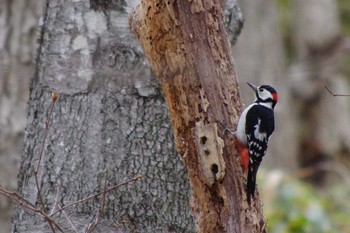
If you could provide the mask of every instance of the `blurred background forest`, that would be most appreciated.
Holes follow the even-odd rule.
[[[350,226],[350,106],[350,96],[341,96],[333,97],[324,86],[339,94],[350,94],[350,0],[248,0],[238,0],[245,21],[243,29],[233,49],[233,54],[243,99],[247,105],[253,100],[253,94],[245,83],[249,81],[255,84],[270,84],[275,87],[279,93],[279,102],[276,108],[277,129],[272,137],[269,149],[259,176],[259,189],[264,202],[265,215],[268,219],[269,232],[349,232]],[[23,139],[26,121],[26,104],[29,94],[29,84],[35,70],[35,56],[43,0],[19,0],[7,1],[3,0],[0,4],[0,184],[8,189],[16,190],[18,169],[21,159]],[[0,224],[2,232],[10,232],[11,205],[7,199],[0,197]]]

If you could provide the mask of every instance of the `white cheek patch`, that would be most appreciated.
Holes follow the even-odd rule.
[[[273,98],[270,92],[266,90],[264,90],[264,91],[259,93],[259,95],[260,99],[265,100],[271,98],[269,99],[273,99]]]

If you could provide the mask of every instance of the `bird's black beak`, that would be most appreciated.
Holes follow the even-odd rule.
[[[256,93],[257,91],[257,86],[254,85],[248,82],[247,83]]]

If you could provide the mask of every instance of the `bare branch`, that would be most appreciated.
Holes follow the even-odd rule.
[[[103,216],[104,214],[105,203],[106,195],[107,191],[106,193],[107,185],[107,175],[105,176],[104,191],[102,195],[102,202],[101,207],[99,213],[99,218]]]
[[[347,170],[346,167],[341,164],[337,162],[332,161],[330,162],[321,162],[312,166],[306,167],[296,172],[295,176],[299,177],[300,178],[309,176],[316,172],[320,170],[328,171],[336,173],[340,177],[348,184],[350,184],[350,174]]]
[[[43,154],[45,146],[45,143],[47,136],[50,122],[54,107],[55,104],[58,97],[58,95],[54,92],[52,92],[51,95],[52,102],[51,103],[49,112],[47,120],[45,122],[45,129],[43,142],[39,156],[39,158],[37,162],[37,166],[36,166],[34,171],[37,176],[38,173],[40,168],[40,164]]]
[[[66,214],[64,210],[62,210],[62,212],[64,216],[67,220],[70,225],[76,233],[78,233],[77,229],[76,228],[69,218],[67,214]],[[58,203],[58,207],[61,208],[61,207]]]
[[[58,97],[58,95],[54,92],[52,92],[51,95],[51,100],[52,100],[51,104],[50,109],[47,120],[45,122],[45,128],[44,137],[41,149],[39,156],[39,158],[37,162],[37,166],[35,167],[34,168],[34,173],[35,181],[38,193],[38,197],[40,201],[42,208],[46,215],[46,209],[45,205],[41,192],[41,187],[39,183],[38,174],[40,167],[40,162],[41,162],[45,146],[45,142],[48,134],[49,126],[54,106],[55,103]],[[50,220],[48,223],[53,233],[54,232],[55,233],[55,230]]]
[[[47,221],[52,231],[55,232],[54,227],[56,227],[59,231],[64,232],[64,230],[56,223],[54,219],[53,219],[49,216],[42,210],[31,203],[23,197],[18,194],[19,193],[9,191],[4,189],[1,185],[0,188],[0,194],[7,197],[12,201],[23,208],[23,210],[27,211],[28,212],[34,213],[39,215]]]
[[[99,215],[96,220],[93,226],[89,226],[88,229],[94,229],[98,223],[98,222],[104,211],[105,199],[106,193],[112,190],[116,189],[120,187],[136,181],[143,177],[140,175],[136,175],[135,177],[119,184],[106,188],[106,180],[105,185],[104,191],[90,196],[86,198],[77,201],[62,207],[58,204],[59,209],[55,211],[49,215],[44,211],[34,205],[21,196],[17,193],[6,190],[0,185],[0,194],[7,197],[15,203],[22,207],[26,211],[38,214],[45,219],[48,223],[52,231],[55,232],[55,226],[59,231],[64,232],[64,231],[56,222],[52,217],[54,215],[59,212],[63,212],[63,210],[67,208],[87,201],[100,195],[102,195],[102,205],[99,211]],[[64,213],[65,216],[72,226],[67,215]]]
[[[93,231],[98,225],[104,213],[105,202],[107,185],[107,174],[105,174],[104,188],[103,190],[102,197],[102,201],[101,206],[98,211],[96,218],[94,222],[89,224],[86,231],[88,233],[94,232]]]
[[[107,188],[107,179],[105,176],[104,191],[77,201],[63,207],[58,204],[59,189],[60,185],[58,182],[57,187],[57,191],[55,197],[53,206],[51,211],[48,216],[47,212],[43,197],[41,193],[41,187],[38,176],[41,161],[43,157],[46,139],[47,139],[49,127],[55,103],[59,96],[54,92],[52,92],[51,97],[52,100],[47,120],[45,122],[45,128],[44,137],[38,160],[36,166],[34,166],[34,174],[36,186],[38,193],[38,197],[40,202],[41,208],[36,206],[15,192],[11,192],[6,190],[0,185],[0,194],[7,197],[15,203],[22,207],[26,211],[34,213],[39,215],[46,220],[53,233],[56,233],[55,228],[64,233],[64,231],[55,221],[52,216],[59,212],[63,212],[65,217],[76,233],[77,231],[76,229],[64,211],[67,208],[87,201],[97,196],[102,195],[102,203],[94,223],[88,227],[88,231],[91,232],[95,229],[104,213],[106,193],[121,186],[125,185],[131,182],[136,181],[143,176],[139,175],[122,183]],[[55,210],[57,205],[60,209]]]
[[[41,188],[39,184],[38,174],[43,153],[48,132],[49,126],[49,122],[50,122],[54,106],[58,96],[55,92],[51,92],[51,100],[52,100],[49,113],[48,118],[45,123],[45,127],[44,138],[36,168],[34,166],[34,173],[35,181],[38,193],[38,197],[41,203],[41,209],[30,202],[16,192],[11,192],[6,190],[0,186],[0,194],[1,194],[7,197],[15,203],[22,207],[26,211],[38,214],[46,220],[53,233],[55,233],[55,226],[59,231],[64,232],[64,230],[47,214],[45,204],[42,197],[41,192]]]
[[[74,202],[64,206],[52,213],[50,216],[52,216],[61,211],[65,209],[81,203],[83,203],[100,195],[108,192],[112,190],[128,184],[142,178],[142,176],[141,175],[137,175],[137,176],[124,182],[110,187],[103,191],[80,200]]]
[[[52,214],[55,210],[56,206],[58,205],[58,201],[60,186],[60,182],[57,182],[56,186],[57,188],[55,197],[54,202],[52,209],[50,213],[51,216]]]
[[[1,186],[0,187],[0,194],[8,198],[15,203],[22,207],[29,212],[33,213],[37,213],[44,217],[44,215],[42,215],[40,210],[38,210],[36,206],[31,203],[15,192],[13,192],[6,190]]]
[[[334,93],[326,86],[328,85],[324,85],[324,86],[329,93],[334,97],[339,96],[343,97],[348,96],[350,96],[350,94],[340,94]]]

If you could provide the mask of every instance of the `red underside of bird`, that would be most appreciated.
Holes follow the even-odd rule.
[[[248,171],[249,157],[248,148],[238,140],[235,140],[234,142],[236,147],[238,150],[240,154],[241,159],[241,163],[245,173],[249,172]]]

